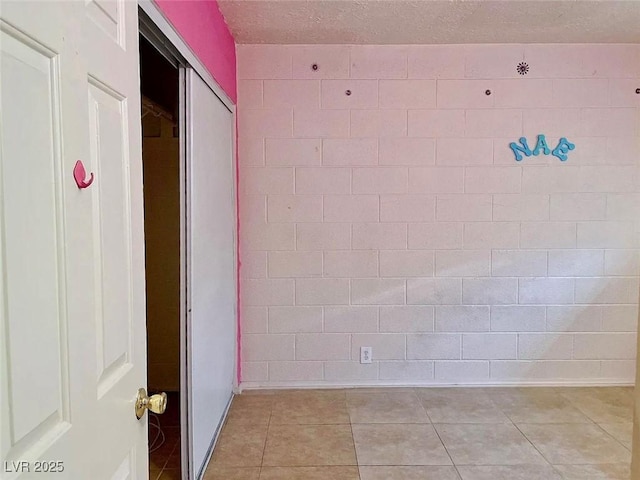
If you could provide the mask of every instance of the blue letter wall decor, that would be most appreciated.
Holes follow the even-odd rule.
[[[537,137],[537,142],[535,147],[533,151],[533,155],[538,157],[541,147],[545,155],[549,155],[550,154],[550,150],[546,142],[546,140],[545,135],[541,134],[540,133]]]
[[[531,156],[532,152],[528,146],[527,141],[525,137],[521,137],[519,140],[521,146],[514,142],[510,143],[509,146],[512,150],[514,152],[516,161],[521,161],[523,158],[521,152],[527,156]]]
[[[539,134],[533,152],[529,147],[526,138],[522,137],[519,139],[520,145],[514,142],[510,143],[509,145],[515,156],[515,161],[522,161],[523,157],[522,154],[528,157],[532,155],[537,156],[539,155],[541,150],[546,155],[550,154],[556,157],[561,161],[566,161],[568,158],[568,152],[575,149],[575,145],[571,143],[564,137],[560,138],[557,146],[551,151],[547,144],[545,134]]]
[[[559,142],[555,149],[553,150],[552,154],[558,158],[562,161],[566,161],[568,158],[568,152],[575,149],[575,145],[569,142],[566,138],[562,137]]]

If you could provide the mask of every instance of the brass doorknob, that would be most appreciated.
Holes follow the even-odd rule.
[[[167,404],[167,396],[165,392],[148,396],[146,391],[143,387],[138,390],[135,406],[135,411],[137,419],[139,419],[143,416],[145,409],[147,409],[156,414],[162,414],[165,412]]]

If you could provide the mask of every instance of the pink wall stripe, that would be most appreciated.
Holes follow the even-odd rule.
[[[156,0],[156,4],[226,93],[235,104],[237,97],[236,60],[235,42],[220,11],[216,0]],[[237,308],[238,322],[237,345],[237,380],[239,385],[242,377],[241,372],[240,281],[240,264],[239,247],[240,223],[237,219],[237,248],[238,254],[237,277]],[[236,155],[236,205],[239,213],[239,172]],[[236,153],[238,148],[236,135]]]
[[[220,11],[216,0],[156,0],[156,4],[209,71],[217,82],[235,103],[237,99],[236,65],[235,42]]]

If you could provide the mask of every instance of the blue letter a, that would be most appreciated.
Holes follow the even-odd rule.
[[[544,154],[549,155],[551,151],[550,150],[547,144],[545,135],[540,133],[537,137],[537,142],[535,147],[533,151],[533,156],[538,156],[539,154],[540,149],[542,149]]]

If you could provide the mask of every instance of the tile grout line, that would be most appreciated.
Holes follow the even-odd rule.
[[[628,451],[632,451],[630,449],[626,447],[623,443],[602,427],[600,423],[594,422],[595,427],[596,426],[603,432]],[[619,423],[623,423],[625,422],[621,422]]]
[[[358,452],[356,446],[356,442],[355,437],[353,431],[353,425],[350,413],[349,414],[348,401],[345,393],[345,405],[347,410],[347,414],[349,418],[349,426],[352,440],[357,472],[359,480],[361,479],[360,474],[360,463],[358,457]]]
[[[526,435],[510,417],[508,417],[512,424],[518,431],[529,443],[538,453],[547,463],[549,465],[555,470],[557,471],[549,459],[547,459],[534,443]]]
[[[451,464],[455,470],[460,480],[462,477],[451,455],[435,425],[422,399],[418,393],[415,388],[411,390],[413,390],[414,394],[417,398],[419,403],[425,414],[433,430],[436,434],[444,449],[448,456],[451,461]]]
[[[269,414],[269,418],[267,424],[267,430],[264,442],[262,455],[259,468],[259,480],[261,476],[262,478],[262,473],[264,465],[264,458],[266,451],[267,444],[271,423],[272,418],[275,399],[272,399],[271,402]]]

